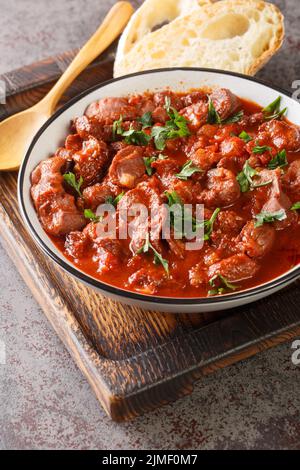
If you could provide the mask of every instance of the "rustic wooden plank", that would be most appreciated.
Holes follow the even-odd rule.
[[[137,308],[124,306],[106,299],[67,275],[40,251],[26,231],[19,213],[16,194],[17,173],[0,174],[0,230],[8,252],[56,331],[89,381],[98,399],[108,414],[117,421],[130,418],[192,392],[194,381],[207,374],[287,340],[300,333],[299,283],[280,293],[249,306],[221,313],[177,315],[143,311]],[[1,116],[5,117],[38,101],[50,87],[55,73],[66,65],[70,58],[70,52],[57,58],[44,61],[11,74],[11,94],[5,107],[1,107]],[[63,102],[90,86],[111,77],[112,62],[109,58],[105,61],[96,61],[90,69],[84,72],[65,95]]]

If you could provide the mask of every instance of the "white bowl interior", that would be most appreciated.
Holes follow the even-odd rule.
[[[39,136],[33,147],[24,172],[23,189],[23,198],[24,208],[40,239],[47,245],[51,247],[52,252],[67,264],[74,267],[56,248],[41,227],[30,196],[30,174],[40,161],[52,155],[58,147],[62,145],[66,136],[69,132],[70,121],[75,117],[82,115],[89,104],[98,99],[111,96],[119,96],[148,91],[158,91],[168,87],[175,91],[182,92],[194,88],[222,86],[229,89],[234,93],[243,98],[256,102],[264,107],[277,98],[280,93],[282,97],[282,107],[288,107],[288,120],[300,126],[300,104],[291,98],[265,85],[240,77],[211,71],[183,70],[174,69],[166,71],[159,71],[126,77],[105,85],[83,97],[63,111]]]

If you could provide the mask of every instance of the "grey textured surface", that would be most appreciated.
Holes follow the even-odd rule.
[[[300,397],[298,388],[300,368],[291,364],[291,344],[283,345],[203,379],[196,386],[192,395],[129,423],[115,425],[103,412],[86,381],[71,359],[0,245],[0,340],[6,343],[6,365],[0,364],[0,448],[13,449],[61,448],[82,449],[175,449],[300,448]],[[0,73],[77,46],[82,44],[99,24],[102,14],[115,1],[69,0],[36,1],[32,0],[0,0]],[[300,79],[300,5],[298,0],[277,0],[277,4],[285,11],[287,23],[287,39],[283,49],[259,75],[289,89],[293,80]]]

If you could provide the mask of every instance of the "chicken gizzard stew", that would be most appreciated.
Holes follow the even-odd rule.
[[[180,297],[199,297],[216,296],[239,291],[270,281],[297,265],[300,260],[300,129],[285,119],[286,109],[282,109],[280,97],[264,108],[240,98],[227,89],[219,88],[209,92],[201,89],[185,93],[166,91],[121,97],[104,98],[91,104],[83,115],[74,119],[64,145],[52,157],[42,161],[32,173],[31,195],[41,224],[59,250],[82,271],[110,285],[149,295]],[[193,233],[188,237],[184,227],[187,221],[193,229],[200,229],[200,238]],[[167,237],[164,229],[167,220],[168,224]]]

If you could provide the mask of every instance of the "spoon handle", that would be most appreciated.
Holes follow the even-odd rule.
[[[133,12],[133,8],[130,3],[124,1],[120,1],[113,6],[98,29],[81,49],[64,73],[49,92],[38,104],[40,106],[45,106],[46,110],[51,114],[53,113],[59,100],[64,92],[79,74],[117,38],[124,28]]]

